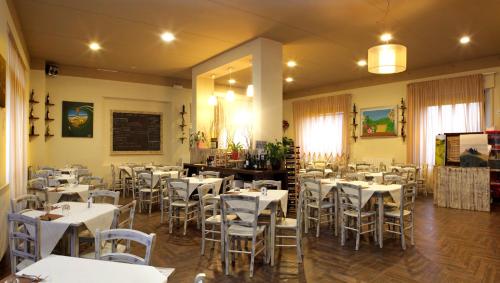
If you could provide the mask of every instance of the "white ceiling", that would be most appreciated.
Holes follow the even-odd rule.
[[[368,78],[374,76],[355,64],[358,59],[365,58],[368,48],[379,43],[378,36],[384,31],[390,31],[394,36],[394,42],[408,46],[408,70],[412,70],[500,54],[500,0],[391,0],[389,14],[385,17],[387,1],[381,0],[132,0],[14,0],[31,57],[44,59],[67,65],[107,69],[189,79],[191,75],[190,68],[217,54],[257,37],[265,37],[284,43],[284,60],[295,59],[299,65],[293,70],[285,69],[284,76],[293,75],[295,82],[284,87],[285,92],[292,92],[325,85]],[[163,43],[158,36],[164,31],[172,31],[178,39],[170,44]],[[91,53],[86,45],[93,40],[99,41],[104,49],[97,53]],[[460,46],[457,39],[463,34],[470,34],[473,41],[467,46]]]

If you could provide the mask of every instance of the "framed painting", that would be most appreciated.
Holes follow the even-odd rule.
[[[360,110],[361,120],[361,137],[393,137],[397,136],[397,106],[391,106],[389,107],[382,107],[362,109]]]
[[[0,55],[0,107],[6,107],[6,62],[4,58]]]
[[[78,102],[62,101],[62,137],[80,137],[93,138],[93,111],[94,113],[93,103],[82,102]]]

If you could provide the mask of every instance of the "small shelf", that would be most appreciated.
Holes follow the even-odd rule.
[[[184,115],[188,113],[186,111],[182,111],[178,113],[182,115]]]
[[[45,137],[52,137],[55,135],[51,134],[45,134]]]
[[[35,137],[39,136],[39,134],[29,134],[29,137]]]
[[[45,121],[53,121],[56,119],[50,118],[45,118]]]
[[[40,101],[33,100],[29,100],[29,103],[32,104],[38,104],[39,102]]]
[[[46,106],[53,106],[56,104],[50,103],[45,103]]]
[[[177,125],[181,128],[183,128],[187,126],[186,124]]]
[[[33,117],[29,117],[29,120],[38,120],[39,118],[40,117],[31,116]]]

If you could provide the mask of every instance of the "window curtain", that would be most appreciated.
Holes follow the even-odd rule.
[[[245,150],[251,147],[253,139],[252,132],[253,134],[253,115],[252,100],[237,95],[234,101],[228,101],[221,97],[217,97],[217,103],[214,108],[214,121],[212,127],[213,131],[212,136],[218,137],[219,144],[219,148],[227,148],[230,141],[236,144],[240,143]],[[221,94],[222,97],[225,94]]]
[[[334,157],[340,155],[348,156],[349,152],[349,116],[352,98],[351,94],[344,94],[308,100],[299,100],[292,103],[296,142],[301,148],[304,154],[312,159],[316,160]]]
[[[26,193],[27,179],[27,141],[28,137],[27,104],[26,69],[23,62],[12,39],[13,38],[9,38],[8,55],[7,105],[7,176],[9,184],[11,198],[13,198]]]
[[[412,83],[407,86],[408,117],[407,146],[407,162],[420,165],[424,164],[433,165],[433,158],[430,158],[429,152],[433,152],[435,147],[435,142],[430,142],[435,140],[435,130],[471,132],[484,130],[485,120],[484,106],[485,100],[483,89],[483,76],[479,74],[467,76],[422,82]]]

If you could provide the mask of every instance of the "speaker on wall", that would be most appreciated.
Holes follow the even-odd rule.
[[[59,71],[59,67],[56,65],[52,63],[46,63],[45,67],[45,71],[46,75],[50,76],[51,77],[57,76]]]

